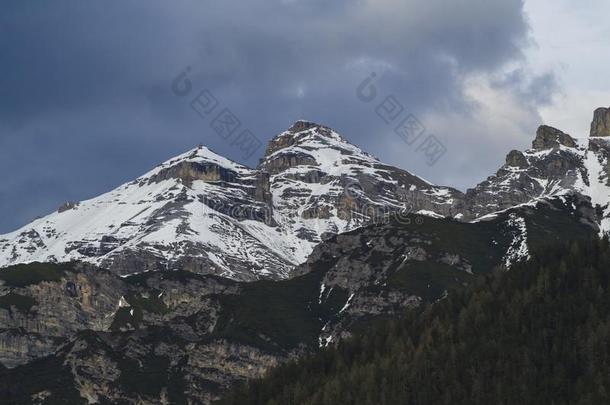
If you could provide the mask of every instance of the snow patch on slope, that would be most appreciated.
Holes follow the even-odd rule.
[[[511,212],[507,221],[507,224],[513,236],[513,238],[503,259],[504,266],[508,268],[513,264],[530,258],[527,242],[527,228],[525,219]]]
[[[589,149],[584,158],[584,165],[586,172],[583,176],[579,177],[575,188],[585,195],[589,196],[593,205],[596,205],[602,208],[605,217],[601,220],[600,229],[601,234],[610,232],[610,187],[608,184],[608,177],[607,173],[608,163],[608,158]]]

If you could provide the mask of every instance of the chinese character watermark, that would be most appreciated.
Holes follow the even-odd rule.
[[[431,134],[426,135],[426,129],[422,123],[412,114],[407,112],[404,106],[395,96],[391,94],[384,98],[374,109],[375,113],[385,124],[393,126],[393,131],[397,135],[409,146],[417,145],[415,151],[421,153],[425,156],[427,165],[431,166],[437,163],[446,153],[447,149],[443,143],[435,136]],[[377,87],[374,83],[377,77],[377,73],[373,72],[359,84],[356,90],[356,95],[359,100],[364,103],[370,103],[376,100],[378,95]]]

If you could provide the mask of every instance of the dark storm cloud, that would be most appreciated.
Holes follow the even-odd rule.
[[[553,95],[557,92],[558,85],[557,80],[553,72],[549,72],[531,77],[522,69],[516,69],[493,81],[495,87],[511,91],[520,98],[523,102],[531,105],[534,107],[547,105],[551,104]]]
[[[245,162],[239,152],[222,140],[187,105],[170,91],[171,80],[189,65],[194,90],[208,89],[264,142],[298,118],[305,118],[331,125],[355,143],[384,158],[393,132],[368,107],[357,100],[354,89],[374,70],[378,75],[378,85],[383,94],[395,94],[409,111],[426,117],[451,111],[468,115],[474,104],[464,95],[464,78],[469,75],[493,72],[509,62],[521,60],[528,30],[521,0],[398,1],[392,0],[339,0],[330,2],[321,0],[181,1],[60,1],[51,3],[6,1],[0,19],[0,171],[9,175],[0,183],[0,231],[7,231],[30,219],[34,210],[42,215],[65,200],[91,197],[145,172],[153,165],[201,142],[228,156],[254,166],[262,151]],[[424,161],[410,155],[408,162],[391,162],[425,175]],[[452,170],[447,162],[434,172],[432,180],[442,180],[441,170]],[[553,90],[553,82],[532,84]]]

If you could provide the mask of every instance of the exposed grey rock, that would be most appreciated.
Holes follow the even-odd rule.
[[[57,211],[59,213],[61,213],[69,210],[74,209],[78,206],[78,202],[66,202],[60,206]]]
[[[466,192],[465,214],[464,218],[473,219],[497,211],[504,210],[517,205],[527,203],[537,198],[570,192],[584,193],[583,185],[590,182],[585,160],[588,153],[595,153],[601,157],[608,148],[608,144],[602,141],[591,139],[589,147],[577,145],[572,137],[549,126],[541,126],[537,132],[536,138],[533,142],[534,149],[523,151],[512,151],[507,155],[506,162],[496,173]]]
[[[33,298],[35,304],[31,309],[25,312],[17,310],[0,310],[0,323],[2,330],[0,336],[0,363],[10,367],[23,363],[54,351],[60,342],[73,335],[80,330],[105,330],[109,328],[112,321],[111,317],[118,307],[119,300],[126,290],[122,282],[107,272],[90,266],[79,266],[78,272],[66,271],[60,281],[46,281],[19,288],[0,286],[0,295],[11,293]]]
[[[196,162],[184,161],[161,171],[147,180],[151,183],[157,183],[164,180],[173,179],[180,179],[183,184],[189,186],[196,180],[201,180],[205,182],[220,182],[233,183],[239,175],[235,172],[227,169],[215,164],[208,163],[204,164]]]
[[[594,111],[594,116],[591,125],[590,137],[606,137],[610,136],[610,108],[600,107]]]
[[[507,155],[506,160],[506,165],[521,168],[525,168],[529,165],[528,164],[527,160],[522,152],[515,150],[513,150]]]
[[[555,128],[543,125],[538,128],[535,139],[532,144],[533,149],[537,149],[539,150],[558,147],[559,145],[563,145],[569,147],[575,147],[576,143],[573,138],[561,131]]]

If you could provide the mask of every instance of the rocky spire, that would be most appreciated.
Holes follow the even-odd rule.
[[[606,137],[610,136],[610,108],[600,107],[594,111],[594,116],[591,125],[590,137]]]
[[[559,130],[549,126],[543,125],[538,128],[535,139],[532,144],[533,149],[541,150],[554,148],[563,145],[569,147],[575,147],[576,143],[574,139],[570,136]]]

